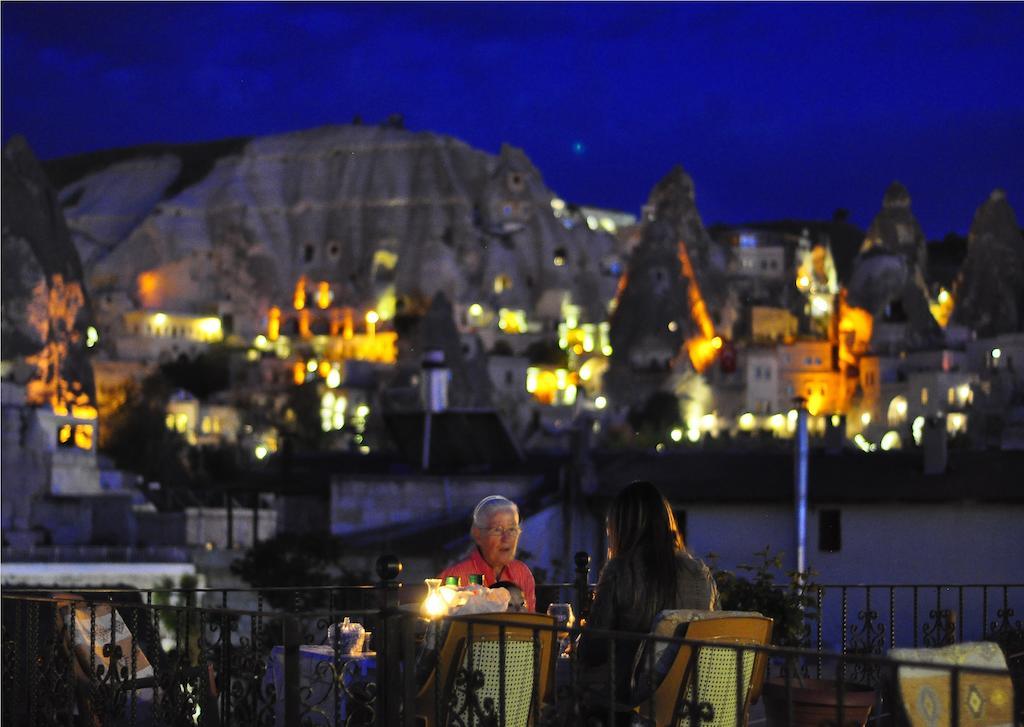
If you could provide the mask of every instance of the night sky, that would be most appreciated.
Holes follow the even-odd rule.
[[[358,113],[369,124],[403,112],[407,128],[449,134],[492,153],[505,141],[526,150],[552,189],[570,201],[638,212],[652,185],[678,162],[693,176],[703,221],[736,223],[792,217],[828,219],[836,208],[846,207],[855,223],[865,227],[878,210],[887,184],[897,178],[910,189],[915,213],[930,238],[967,231],[976,208],[996,186],[1004,188],[1021,219],[1024,212],[1024,4],[899,4],[457,4],[26,4],[5,2],[2,7],[2,137],[22,132],[42,159],[147,142],[183,142],[282,132],[350,121]]]

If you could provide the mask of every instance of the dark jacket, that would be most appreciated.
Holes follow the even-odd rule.
[[[673,599],[667,602],[660,601],[656,590],[650,587],[651,580],[638,553],[627,554],[611,559],[602,570],[586,628],[647,634],[651,631],[655,617],[661,610],[676,609],[714,610],[718,608],[718,593],[711,572],[703,562],[682,550],[676,554],[676,587]],[[610,675],[608,671],[609,640],[596,637],[588,638],[585,630],[579,646],[579,655],[588,671],[588,682],[604,682],[606,693]],[[628,699],[632,669],[637,651],[643,643],[641,639],[620,639],[615,642],[614,679],[617,700],[623,702]]]

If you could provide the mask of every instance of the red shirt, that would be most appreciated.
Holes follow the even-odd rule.
[[[501,570],[499,578],[495,579],[494,570],[483,558],[478,547],[474,546],[469,556],[444,570],[439,577],[443,580],[450,576],[458,576],[462,585],[467,585],[469,574],[479,573],[483,575],[483,582],[485,586],[490,587],[497,581],[505,580],[516,584],[523,592],[526,609],[531,612],[536,610],[535,583],[534,577],[528,566],[520,561],[514,559]]]

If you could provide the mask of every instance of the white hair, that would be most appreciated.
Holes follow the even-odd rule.
[[[518,522],[519,514],[518,506],[512,501],[500,495],[492,495],[482,499],[476,506],[473,512],[472,522],[474,527],[482,529],[487,527],[492,515],[500,511],[512,511],[515,515]]]

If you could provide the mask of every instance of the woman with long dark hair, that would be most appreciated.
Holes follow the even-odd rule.
[[[717,610],[718,593],[711,573],[704,563],[687,552],[670,506],[659,490],[651,482],[637,481],[624,488],[613,501],[607,516],[608,560],[601,573],[587,624],[588,628],[648,634],[656,616],[662,610],[677,609]],[[628,701],[634,661],[643,639],[618,639],[615,644],[615,700],[620,703]],[[609,639],[589,637],[584,630],[579,655],[591,674],[588,680],[597,688],[603,675],[606,690],[608,682]]]

